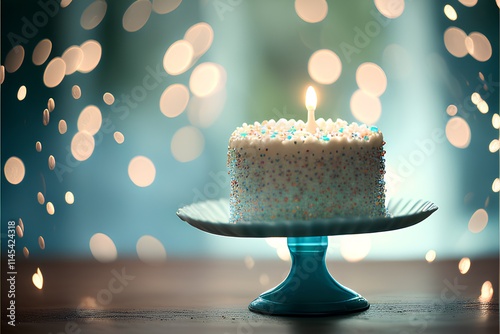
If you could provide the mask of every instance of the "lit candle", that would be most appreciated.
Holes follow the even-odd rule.
[[[315,118],[315,111],[317,103],[317,97],[314,88],[311,86],[309,86],[306,93],[306,106],[308,113],[308,117],[306,125],[306,130],[311,133],[313,134],[316,132],[317,124]]]

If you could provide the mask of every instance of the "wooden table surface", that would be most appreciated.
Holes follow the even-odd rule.
[[[363,295],[372,304],[367,311],[350,315],[322,317],[281,317],[258,315],[247,310],[248,304],[262,292],[279,284],[289,271],[290,263],[278,260],[255,260],[255,265],[250,269],[243,260],[180,260],[170,259],[157,267],[132,260],[101,264],[94,261],[24,261],[18,264],[16,280],[16,327],[9,326],[6,321],[6,273],[2,272],[2,333],[81,333],[216,333],[220,334],[281,333],[430,333],[499,333],[498,297],[499,259],[473,259],[469,273],[461,274],[458,269],[458,260],[445,260],[428,263],[424,261],[373,262],[346,263],[342,261],[328,262],[329,270],[338,281]],[[481,286],[486,281],[493,282],[494,294],[490,301],[480,300]],[[37,267],[41,268],[44,279],[43,290],[38,290],[30,280]]]

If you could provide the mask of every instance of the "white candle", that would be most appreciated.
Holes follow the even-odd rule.
[[[315,133],[317,128],[317,124],[315,118],[315,111],[317,103],[317,97],[314,88],[311,86],[309,86],[306,93],[306,106],[308,113],[308,117],[306,125],[306,130],[311,133],[313,134]]]

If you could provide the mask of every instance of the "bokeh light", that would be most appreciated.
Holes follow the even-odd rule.
[[[466,274],[469,270],[471,266],[471,262],[469,258],[465,257],[459,261],[458,267],[461,274]]]
[[[49,62],[45,70],[43,77],[43,81],[46,86],[50,88],[56,87],[61,83],[64,78],[66,70],[66,64],[64,60],[60,57],[56,57]]]
[[[342,256],[346,261],[351,262],[357,262],[362,260],[368,255],[371,248],[371,239],[370,235],[366,234],[358,234],[356,235],[350,235],[342,236],[340,243],[340,252]]]
[[[80,99],[81,95],[81,89],[78,85],[74,85],[73,87],[72,85],[72,95],[74,99]]]
[[[27,89],[25,85],[23,85],[19,87],[17,94],[17,99],[20,101],[24,100],[27,94]]]
[[[489,107],[486,101],[484,100],[482,100],[478,102],[477,107],[480,112],[484,114],[488,113],[489,109]]]
[[[97,106],[93,105],[89,105],[82,110],[78,118],[77,127],[79,131],[85,131],[92,135],[96,134],[99,130],[102,124],[102,115],[100,110]]]
[[[137,0],[130,5],[126,11],[123,16],[122,24],[124,29],[129,32],[134,32],[140,30],[147,22],[149,20],[152,9],[152,3],[148,0]]]
[[[25,257],[25,258],[29,258],[29,251],[27,247],[23,247],[23,253]]]
[[[481,289],[481,293],[479,297],[479,301],[482,302],[487,303],[485,302],[490,302],[493,296],[494,292],[493,286],[491,282],[490,281],[486,281],[482,284]]]
[[[55,108],[55,100],[53,98],[49,98],[47,102],[47,109],[50,111],[48,112],[53,112]]]
[[[311,23],[316,23],[321,21],[327,16],[328,10],[328,5],[326,0],[295,0],[295,10],[297,14],[300,18],[306,22]]]
[[[48,109],[44,109],[43,113],[42,114],[42,122],[44,126],[47,126],[49,124],[50,120],[50,111],[49,113]]]
[[[500,147],[500,141],[498,139],[494,139],[490,142],[489,147],[489,151],[492,153],[494,153],[498,151]]]
[[[499,114],[495,113],[494,115],[493,113],[492,120],[492,125],[495,129],[499,129],[500,127],[500,118]]]
[[[99,63],[101,59],[102,53],[102,48],[98,41],[93,40],[89,40],[80,45],[80,48],[83,53],[83,58],[80,63],[78,67],[78,71],[82,73],[88,73],[95,69]]]
[[[380,117],[382,112],[382,108],[380,100],[378,97],[370,95],[359,89],[353,93],[350,102],[350,106],[352,114],[357,120],[368,125],[372,125],[376,123]]]
[[[399,17],[403,12],[405,7],[405,3],[404,0],[375,0],[375,5],[378,11],[384,16],[388,18],[393,19]]]
[[[65,134],[67,131],[67,124],[65,120],[60,120],[58,124],[58,130],[60,134]]]
[[[469,146],[471,139],[471,131],[469,126],[467,122],[461,117],[455,116],[448,121],[445,130],[446,136],[449,142],[454,146],[458,148],[465,148]]]
[[[37,268],[37,272],[33,274],[32,278],[32,282],[37,289],[41,290],[43,287],[44,282],[42,273],[40,269],[41,268]]]
[[[464,5],[464,6],[471,7],[475,6],[477,4],[478,0],[460,0],[458,1]]]
[[[136,244],[136,248],[137,254],[140,260],[146,263],[151,264],[158,264],[165,261],[167,257],[167,254],[163,245],[159,240],[154,237],[150,235],[144,235],[138,240]]]
[[[385,73],[381,67],[376,64],[369,62],[361,64],[357,69],[356,74],[356,81],[360,89],[366,93],[372,95],[378,97],[384,93],[386,89],[387,85],[387,78]]]
[[[74,199],[74,195],[71,191],[67,191],[65,194],[65,201],[66,203],[72,205],[70,204],[74,204],[75,198]]]
[[[65,62],[66,64],[66,69],[65,73],[66,75],[70,75],[77,71],[82,63],[82,62],[84,58],[84,53],[82,49],[78,46],[74,45],[66,49],[63,53],[61,57]]]
[[[54,156],[52,155],[51,154],[48,158],[48,167],[50,170],[54,170],[56,165],[56,161]]]
[[[455,10],[451,5],[447,4],[444,7],[444,12],[447,18],[451,20],[451,21],[455,21],[458,17],[458,16]]]
[[[480,95],[478,94],[480,93],[475,92],[471,94],[471,102],[475,104],[476,106],[481,100],[482,102],[482,99]]]
[[[251,269],[255,266],[255,262],[253,258],[252,257],[247,255],[244,259],[245,267],[250,270]]]
[[[156,174],[156,169],[153,163],[149,158],[142,156],[135,156],[130,162],[128,168],[128,174],[130,178],[134,184],[140,187],[146,187],[150,185],[154,182]]]
[[[211,95],[217,92],[225,86],[226,80],[226,73],[223,67],[217,64],[207,62],[199,65],[195,68],[191,74],[189,82],[189,86],[192,93],[198,97],[206,97]]]
[[[466,33],[462,29],[455,27],[449,27],[444,33],[444,42],[445,46],[449,53],[456,57],[461,58],[467,55],[468,51],[465,44],[465,40],[467,37]]]
[[[195,126],[203,128],[207,128],[211,126],[218,118],[221,114],[227,97],[227,93],[225,89],[224,89],[210,96],[202,98],[194,96],[190,99],[187,109],[188,118],[191,124]]]
[[[493,181],[492,186],[492,191],[495,192],[499,192],[500,190],[500,179],[498,178],[497,178]]]
[[[10,50],[6,56],[4,65],[7,72],[12,73],[16,72],[21,66],[24,60],[25,52],[24,48],[20,45],[17,45]]]
[[[475,59],[481,62],[484,62],[490,59],[492,55],[492,48],[491,44],[488,39],[485,35],[479,32],[473,32],[468,35],[465,41],[466,48],[469,54]]]
[[[311,78],[315,81],[320,84],[328,85],[333,83],[339,78],[342,71],[342,64],[340,59],[338,55],[332,51],[327,49],[322,49],[313,53],[309,59],[308,64],[308,72]]]
[[[24,234],[24,231],[20,225],[17,225],[16,228],[16,233],[19,238],[23,238]]]
[[[9,158],[6,162],[4,166],[4,174],[7,181],[12,184],[16,185],[20,183],[24,178],[25,174],[25,167],[23,161],[19,158],[14,156]]]
[[[114,132],[113,136],[115,140],[118,144],[122,144],[123,143],[125,139],[123,134],[121,132],[117,131],[115,132]]]
[[[96,0],[87,7],[84,11],[81,16],[80,23],[83,29],[88,30],[93,29],[99,25],[103,19],[106,13],[107,7],[107,2],[100,0]]]
[[[457,113],[458,112],[458,108],[454,105],[452,104],[447,107],[446,111],[449,116],[455,116]]]
[[[3,84],[5,77],[5,67],[4,65],[0,65],[0,84]]]
[[[213,29],[209,24],[204,22],[200,22],[190,27],[186,32],[184,36],[184,40],[189,42],[192,45],[195,58],[200,57],[209,49],[213,41],[214,35]]]
[[[37,152],[41,152],[42,150],[42,145],[40,141],[37,141],[35,145],[35,148]]]
[[[434,261],[436,259],[436,255],[437,255],[435,251],[436,250],[429,250],[425,255],[425,257],[426,261],[430,263]]]
[[[40,205],[43,205],[45,203],[45,199],[43,193],[39,192],[37,194],[37,200]]]
[[[53,203],[51,202],[47,202],[46,206],[46,210],[49,215],[54,215],[55,213],[55,207]]]
[[[38,241],[40,249],[43,250],[45,249],[45,241],[43,237],[41,236],[39,236]]]
[[[174,84],[167,87],[161,95],[159,104],[161,112],[166,116],[170,118],[176,117],[182,113],[186,108],[188,104],[189,100],[189,91],[187,87],[181,84]]]
[[[48,39],[44,39],[40,41],[39,41],[37,45],[35,47],[33,51],[32,58],[33,63],[38,66],[43,64],[48,58],[51,52],[52,48],[52,42]]]
[[[180,40],[173,43],[167,50],[164,56],[163,61],[163,66],[166,72],[171,75],[178,75],[183,73],[190,68],[192,64],[194,55],[194,50],[192,44],[184,40]]]
[[[174,135],[171,142],[171,151],[175,159],[181,162],[188,162],[193,160],[199,157],[203,150],[205,141],[203,135],[200,130],[194,127],[190,126],[186,126],[178,130]]]
[[[71,4],[72,0],[61,0],[60,4],[61,8],[65,8]]]
[[[266,286],[268,285],[270,280],[269,281],[269,276],[266,274],[264,273],[259,276],[259,281],[262,286]]]
[[[115,98],[112,93],[107,92],[103,95],[103,100],[107,105],[111,105],[115,102]]]
[[[115,245],[113,241],[110,237],[103,233],[95,233],[91,238],[89,242],[89,246],[92,254],[94,258],[98,261],[103,263],[115,261],[117,257],[117,250]]]
[[[182,1],[183,0],[153,0],[152,7],[153,11],[159,14],[165,14],[173,11],[179,6]]]
[[[468,228],[470,232],[474,233],[478,233],[482,231],[487,225],[488,221],[488,213],[483,208],[476,210],[471,217],[468,224]]]
[[[71,143],[71,152],[74,158],[79,161],[84,161],[88,159],[92,154],[94,150],[95,145],[95,141],[92,135],[86,131],[78,131],[73,137]]]

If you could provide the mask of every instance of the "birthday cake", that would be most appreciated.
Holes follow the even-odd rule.
[[[244,124],[233,132],[229,140],[227,164],[231,181],[230,202],[230,223],[278,220],[305,220],[327,218],[339,216],[357,216],[380,217],[386,215],[385,200],[385,156],[383,136],[377,127],[348,123],[343,120],[317,119],[315,132],[306,131],[306,122],[282,119],[254,123],[250,125]]]

